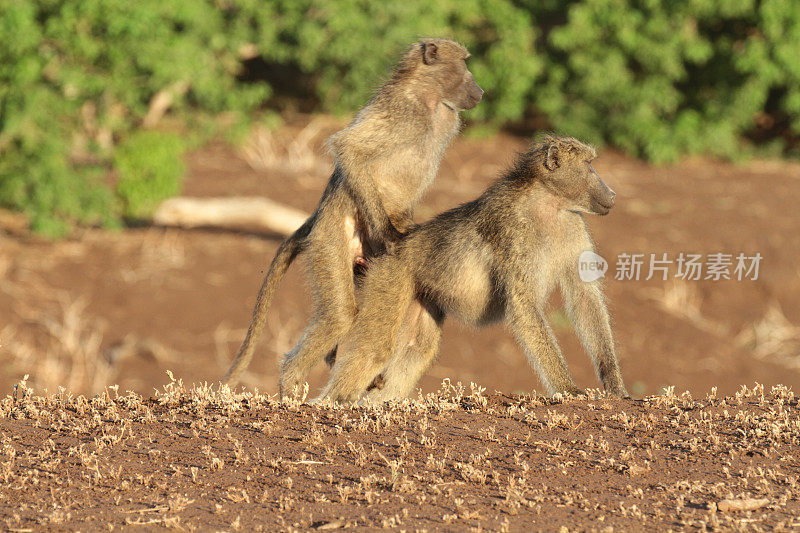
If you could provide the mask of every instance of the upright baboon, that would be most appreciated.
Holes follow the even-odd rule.
[[[266,318],[266,313],[279,283],[288,267],[299,253],[307,254],[315,311],[313,321],[305,330],[297,346],[285,356],[281,370],[280,387],[282,394],[302,383],[313,365],[334,351],[345,332],[349,329],[357,310],[354,292],[354,267],[393,248],[411,222],[412,209],[435,177],[444,151],[460,127],[459,111],[473,108],[481,100],[483,92],[464,62],[470,55],[461,45],[445,39],[426,39],[412,45],[389,79],[347,127],[330,138],[329,147],[334,156],[335,168],[316,210],[298,230],[281,244],[261,287],[247,334],[236,358],[223,380],[226,384],[235,384],[251,359]]]
[[[542,309],[554,285],[559,284],[572,320],[607,392],[619,396],[627,396],[614,348],[612,333],[599,282],[582,282],[579,276],[578,259],[581,253],[594,248],[581,213],[607,215],[614,204],[615,193],[605,185],[590,163],[597,155],[594,149],[569,137],[549,137],[519,156],[516,165],[477,199],[445,213],[409,231],[394,254],[375,259],[364,279],[363,300],[352,329],[341,343],[330,381],[322,394],[339,401],[355,401],[365,394],[374,401],[409,395],[437,352],[442,321],[449,313],[465,324],[482,325],[505,319],[549,392],[581,393],[571,376]]]

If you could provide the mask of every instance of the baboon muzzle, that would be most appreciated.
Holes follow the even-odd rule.
[[[592,211],[597,214],[604,215],[608,214],[614,206],[616,193],[602,181],[602,179],[598,177],[599,184],[592,194]]]
[[[464,109],[471,109],[475,107],[482,99],[484,92],[482,88],[473,80],[472,84],[468,90],[468,102]]]

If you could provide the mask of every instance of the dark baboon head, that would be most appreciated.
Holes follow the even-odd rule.
[[[395,75],[395,79],[408,79],[422,87],[430,102],[441,102],[454,111],[459,111],[474,108],[481,100],[484,92],[478,85],[466,65],[466,59],[470,57],[468,51],[458,43],[445,39],[425,39],[413,44],[404,57]]]
[[[615,192],[606,185],[590,163],[597,155],[595,149],[571,137],[548,137],[534,145],[522,158],[523,167],[527,174],[544,184],[549,191],[562,201],[562,208],[591,214],[606,215],[614,205]]]

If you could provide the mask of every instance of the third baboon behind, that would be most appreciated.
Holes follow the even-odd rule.
[[[606,390],[613,395],[627,396],[615,351],[610,324],[599,281],[584,282],[579,277],[578,260],[582,252],[594,249],[581,213],[606,215],[613,206],[615,193],[604,184],[590,163],[597,156],[593,148],[567,137],[548,137],[520,155],[514,167],[476,200],[444,213],[410,231],[393,255],[378,258],[367,273],[360,310],[353,327],[340,346],[330,381],[321,396],[341,401],[356,401],[366,393],[372,401],[408,396],[437,353],[441,324],[448,314],[467,324],[480,325],[502,320],[507,323],[549,392],[579,393],[543,311],[552,287],[559,284],[570,316]]]
[[[305,253],[316,313],[295,348],[285,356],[281,369],[280,387],[282,393],[290,392],[304,381],[311,367],[326,356],[332,354],[355,316],[354,267],[392,248],[410,224],[412,209],[436,176],[444,151],[460,127],[459,111],[472,108],[481,100],[483,93],[465,64],[469,54],[461,45],[445,39],[424,39],[410,47],[389,79],[347,127],[330,138],[329,145],[335,161],[334,171],[315,212],[296,232],[281,244],[260,289],[246,337],[234,362],[222,381],[234,385],[251,359],[272,298],[283,275],[298,254]]]

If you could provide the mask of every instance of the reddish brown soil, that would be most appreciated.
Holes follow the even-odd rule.
[[[596,169],[617,192],[617,207],[608,217],[588,217],[600,254],[612,260],[620,253],[728,252],[760,253],[764,257],[758,281],[692,281],[677,285],[662,281],[607,281],[606,286],[624,376],[633,396],[656,393],[669,384],[700,394],[718,386],[720,393],[732,393],[743,383],[783,384],[797,388],[800,378],[800,236],[796,205],[800,192],[800,164],[759,160],[741,165],[694,159],[673,167],[653,167],[606,150],[596,161]],[[0,392],[28,373],[38,389],[65,384],[74,392],[94,392],[111,382],[146,395],[164,381],[167,368],[187,382],[214,381],[224,373],[244,334],[262,275],[280,240],[272,236],[211,230],[182,230],[147,227],[116,232],[90,230],[69,241],[50,244],[22,235],[0,221],[0,302]],[[321,147],[323,138],[338,125],[324,121],[309,148],[312,163],[303,170],[288,156],[264,170],[254,170],[236,150],[215,145],[189,155],[185,196],[263,195],[309,211],[314,207],[329,175],[330,162]],[[500,326],[473,331],[450,322],[446,325],[440,359],[420,384],[424,392],[437,389],[442,379],[479,383],[490,391],[528,393],[541,386],[511,336]],[[525,144],[523,139],[503,135],[487,140],[461,139],[449,150],[438,179],[418,212],[418,220],[477,196]],[[295,343],[310,313],[300,261],[289,272],[271,310],[264,342],[243,383],[274,393],[278,358]],[[586,388],[599,385],[578,340],[561,313],[554,313],[555,327],[577,382]],[[745,337],[772,309],[778,310],[755,343]],[[328,370],[321,364],[311,376],[312,392],[322,385]],[[297,138],[300,125],[281,133],[288,143]],[[98,340],[95,353],[74,353]],[[91,367],[98,355],[114,363]],[[69,335],[81,340],[65,347]],[[556,296],[552,309],[562,306]]]
[[[568,530],[797,529],[800,428],[797,399],[779,383],[797,390],[800,380],[800,236],[795,204],[800,194],[800,166],[796,163],[754,162],[741,166],[703,160],[658,169],[611,152],[603,152],[595,166],[617,192],[618,206],[609,217],[588,219],[601,255],[613,260],[619,253],[760,252],[764,258],[758,280],[710,282],[618,281],[609,276],[606,285],[624,377],[635,398],[657,393],[670,384],[704,401],[668,395],[636,400],[547,400],[529,395],[540,385],[519,349],[501,326],[473,331],[448,323],[439,360],[420,384],[424,394],[439,390],[442,379],[478,383],[499,394],[462,396],[454,390],[390,408],[333,408],[274,402],[262,396],[228,394],[169,385],[167,392],[146,400],[167,380],[166,369],[189,384],[219,379],[242,339],[263,273],[279,242],[274,236],[210,230],[187,231],[147,227],[116,232],[92,230],[53,245],[26,234],[8,213],[0,217],[0,398],[27,373],[38,397],[19,389],[0,404],[0,526],[12,530],[105,530],[122,527],[216,530],[290,530],[387,527],[412,530]],[[330,161],[319,157],[303,170],[288,156],[265,170],[253,170],[236,150],[216,145],[190,155],[186,196],[262,195],[311,211],[328,177]],[[449,151],[438,180],[418,213],[419,221],[477,195],[525,144],[521,139],[501,135],[491,140],[461,140]],[[295,343],[310,312],[300,267],[291,268],[271,310],[265,340],[243,384],[274,393],[278,357]],[[554,297],[552,320],[577,382],[586,388],[600,385]],[[743,499],[761,500],[753,511],[722,511],[729,499],[739,506]],[[98,392],[111,383],[119,384],[120,398],[110,389],[87,401],[69,394]],[[323,383],[328,371],[321,365],[311,377],[311,395]],[[321,128],[313,144],[317,154],[322,139],[336,124]],[[727,399],[705,398],[713,386]],[[729,396],[754,381],[765,385]],[[61,385],[69,390],[58,396],[46,396]],[[283,134],[294,139],[302,124]]]
[[[787,388],[745,388],[732,397],[694,400],[687,394],[649,397],[643,400],[563,399],[447,391],[388,407],[336,408],[275,402],[263,396],[219,394],[206,389],[184,390],[175,382],[152,400],[108,391],[91,399],[32,395],[23,386],[0,403],[0,526],[10,531],[81,531],[112,530],[127,526],[212,531],[300,531],[314,529],[449,531],[618,531],[711,529],[720,530],[795,530],[800,512],[800,419],[797,398]],[[751,510],[731,510],[741,505],[751,505]]]

